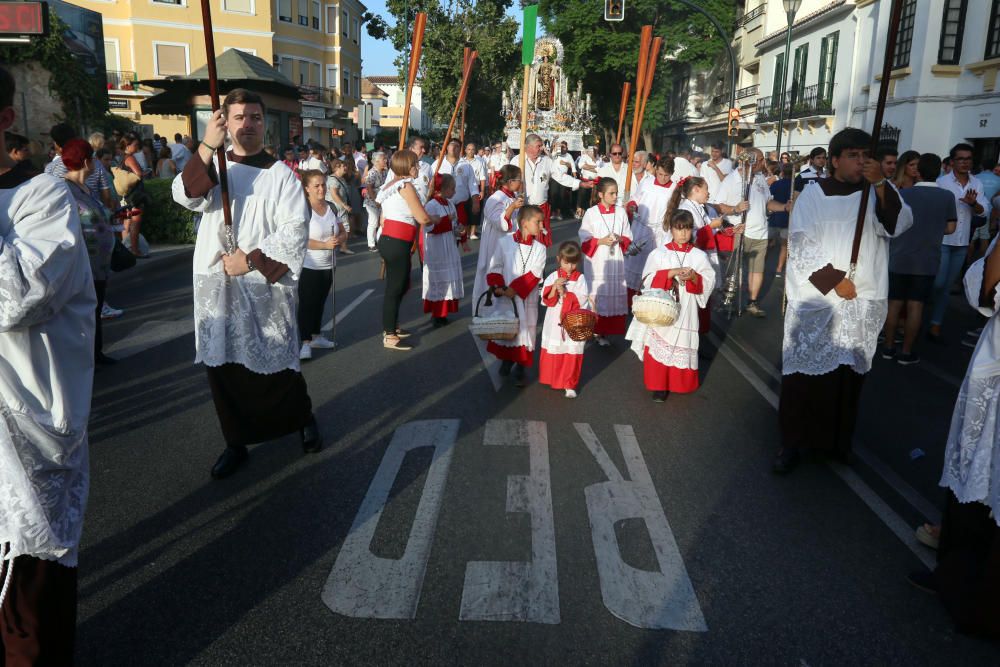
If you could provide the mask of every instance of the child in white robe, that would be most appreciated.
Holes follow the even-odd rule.
[[[541,232],[544,214],[539,206],[526,205],[521,208],[518,218],[519,229],[516,233],[501,239],[491,261],[486,281],[496,298],[505,297],[514,302],[519,322],[519,333],[514,340],[490,340],[486,349],[502,362],[500,374],[507,377],[514,368],[516,386],[523,387],[525,383],[525,369],[533,364],[533,352],[535,343],[539,303],[538,290],[543,274],[546,260],[546,248],[537,238]]]
[[[512,234],[517,228],[516,222],[518,211],[526,202],[525,198],[519,195],[523,192],[521,170],[516,165],[504,165],[500,170],[498,180],[499,189],[491,195],[484,205],[480,228],[477,267],[472,296],[473,301],[478,300],[487,287],[486,278],[492,258],[501,238]]]
[[[650,255],[644,270],[644,289],[659,289],[670,290],[676,282],[679,307],[678,320],[668,327],[647,326],[634,319],[626,337],[632,344],[631,348],[643,361],[645,385],[656,402],[665,402],[668,392],[689,393],[698,389],[699,308],[706,306],[711,289],[715,282],[715,272],[706,254],[691,243],[694,225],[693,216],[687,210],[678,210],[672,216],[668,225],[673,241],[658,248]]]
[[[632,241],[631,230],[624,207],[616,206],[618,187],[614,178],[605,177],[600,179],[596,187],[599,203],[585,212],[579,232],[581,248],[585,256],[584,273],[591,291],[591,302],[599,317],[595,331],[599,345],[606,346],[611,345],[606,336],[624,334],[628,304],[625,265],[625,255]]]
[[[667,208],[672,194],[675,190],[675,184],[672,180],[674,162],[672,158],[664,157],[657,162],[654,169],[655,178],[639,182],[645,184],[637,194],[634,203],[636,212],[631,224],[632,240],[633,247],[625,259],[629,309],[634,296],[640,292],[642,287],[642,272],[646,261],[653,250],[667,242],[663,224]]]
[[[458,311],[460,299],[465,295],[461,260],[456,241],[456,236],[461,236],[466,229],[458,222],[455,206],[449,199],[455,195],[455,178],[448,174],[438,174],[435,193],[424,206],[433,223],[424,227],[421,246],[423,258],[423,311],[431,315],[434,327],[438,328],[449,323],[448,315]]]
[[[582,253],[579,245],[573,241],[567,241],[560,245],[557,256],[560,267],[547,277],[541,291],[542,302],[547,308],[542,330],[539,364],[539,382],[555,389],[564,389],[567,398],[575,398],[582,368],[583,355],[586,341],[575,341],[568,336],[562,326],[562,319],[565,314],[578,309],[591,310],[589,303],[589,291],[586,279],[579,271]]]

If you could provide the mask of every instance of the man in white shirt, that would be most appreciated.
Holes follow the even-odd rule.
[[[673,174],[673,180],[678,181],[684,178],[699,175],[699,170],[691,161],[692,155],[690,149],[681,153],[677,154],[674,159],[675,166],[675,170]]]
[[[178,173],[182,171],[187,162],[191,157],[191,152],[184,143],[183,136],[179,133],[175,133],[174,138],[174,143],[169,146],[171,153],[171,157],[175,163]]]
[[[627,187],[626,181],[628,166],[624,159],[625,153],[622,144],[613,144],[610,148],[609,154],[611,162],[598,169],[598,177],[605,177],[614,179],[618,187],[618,198],[617,203],[621,206]]]
[[[722,182],[733,169],[733,164],[731,160],[723,155],[724,144],[720,143],[714,143],[710,149],[710,159],[703,162],[700,168],[700,176],[706,180],[707,185],[709,192],[709,202],[714,202]]]
[[[471,203],[467,203],[467,211],[469,223],[469,238],[474,240],[478,238],[476,230],[480,220],[483,197],[487,186],[487,167],[484,161],[477,154],[477,147],[475,143],[471,142],[465,146],[465,156],[462,161],[470,166],[474,174],[478,186],[476,194],[472,195],[469,200],[474,199],[476,204],[475,211],[473,211]]]
[[[415,188],[420,196],[421,200],[426,202],[428,195],[430,183],[433,178],[434,169],[433,166],[433,161],[425,160],[427,156],[427,141],[419,137],[414,137],[409,142],[409,149],[413,151],[418,157],[417,167],[418,169],[418,175],[414,182]]]
[[[493,147],[488,159],[489,182],[490,190],[495,192],[500,170],[504,165],[508,164],[509,159],[503,149],[503,143],[497,142]]]
[[[757,300],[762,286],[768,240],[768,212],[789,211],[789,204],[774,201],[766,177],[766,165],[762,152],[758,149],[749,150],[757,158],[752,167],[749,201],[744,200],[744,193],[747,185],[739,169],[733,170],[721,184],[716,206],[726,218],[728,223],[734,227],[737,234],[742,234],[743,253],[748,263],[748,278],[749,300],[746,310],[750,315],[761,318],[767,314],[759,305]],[[746,211],[745,224],[741,216]]]
[[[935,278],[932,300],[933,304],[927,336],[934,342],[941,342],[941,326],[948,306],[950,289],[960,273],[964,264],[972,232],[971,226],[973,215],[989,218],[990,204],[983,192],[983,187],[979,179],[971,174],[973,146],[960,142],[949,151],[953,170],[937,179],[938,186],[952,193],[956,197],[957,215],[957,224],[955,232],[943,237],[940,267]]]
[[[581,180],[586,180],[595,181],[599,178],[598,169],[598,163],[596,147],[590,146],[578,157],[576,162],[577,172]],[[577,196],[577,207],[575,213],[576,217],[581,219],[585,211],[590,205],[591,190],[579,189]]]
[[[326,164],[323,159],[324,148],[317,144],[311,144],[309,148],[309,154],[300,164],[301,171],[312,170],[318,170],[325,174],[328,170]]]
[[[796,176],[794,183],[794,191],[799,194],[809,182],[814,181],[827,176],[827,152],[825,148],[821,147],[816,147],[810,151],[808,165]]]
[[[560,218],[571,218],[573,211],[570,207],[571,203],[575,198],[570,190],[557,183],[553,183],[550,192],[550,201],[553,208]],[[575,162],[568,149],[568,144],[564,141],[554,144],[552,151],[552,157],[556,170],[561,174],[575,177]]]
[[[471,164],[461,159],[461,142],[456,138],[452,138],[448,143],[445,149],[445,156],[441,161],[437,173],[450,174],[454,177],[456,184],[455,194],[450,200],[455,206],[459,223],[468,227],[476,215],[480,212],[479,181]]]

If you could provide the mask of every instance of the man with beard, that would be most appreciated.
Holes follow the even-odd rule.
[[[196,362],[205,363],[211,391],[227,446],[210,473],[217,480],[231,475],[248,457],[246,446],[298,431],[304,452],[319,452],[321,440],[304,379],[300,373],[296,324],[298,280],[307,248],[308,208],[301,186],[290,169],[263,151],[265,105],[258,94],[239,88],[227,94],[222,109],[213,113],[196,153],[173,182],[173,199],[188,209],[203,213],[193,258],[196,335]],[[226,156],[234,249],[228,243],[216,166],[216,152],[229,135],[232,145]]]

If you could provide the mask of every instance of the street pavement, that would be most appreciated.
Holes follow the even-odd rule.
[[[853,467],[813,462],[782,478],[770,474],[770,461],[779,440],[776,410],[780,378],[781,280],[767,279],[764,320],[715,318],[698,392],[654,404],[642,386],[641,364],[620,338],[609,348],[587,347],[579,399],[534,383],[520,390],[498,378],[469,333],[469,297],[451,326],[432,330],[415,289],[405,300],[402,326],[415,331],[411,353],[381,347],[379,262],[360,240],[351,244],[358,254],[340,258],[336,286],[338,350],[318,352],[302,367],[327,445],[320,454],[303,455],[296,435],[252,447],[249,463],[230,479],[212,482],[208,472],[223,446],[203,369],[194,365],[189,252],[174,250],[114,278],[107,298],[126,315],[105,324],[106,350],[122,361],[96,374],[91,433],[92,486],[80,560],[78,655],[83,665],[699,665],[1000,664],[999,647],[959,635],[936,598],[907,585],[906,574],[932,563],[935,554],[913,540],[913,526],[939,517],[943,496],[937,485],[951,410],[971,350],[958,343],[977,318],[956,299],[946,324],[947,346],[919,343],[924,363],[906,368],[878,358],[866,384]],[[578,222],[556,224],[556,242],[575,236]],[[462,260],[471,290],[475,253]]]

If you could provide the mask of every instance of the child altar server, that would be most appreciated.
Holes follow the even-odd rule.
[[[491,195],[484,206],[480,230],[480,237],[478,251],[477,267],[472,297],[474,304],[487,288],[486,277],[493,257],[501,238],[512,234],[517,228],[516,220],[519,209],[527,203],[522,194],[522,176],[519,167],[512,165],[504,165],[500,170],[498,180],[499,189]]]
[[[669,233],[664,230],[665,214],[672,194],[675,190],[675,184],[672,180],[674,165],[674,158],[666,157],[655,163],[653,180],[640,181],[645,184],[635,198],[636,212],[631,224],[632,242],[636,247],[625,259],[627,289],[630,307],[632,298],[641,291],[643,270],[646,261],[653,250],[667,242]]]
[[[706,306],[710,292],[715,283],[715,272],[706,254],[691,243],[694,226],[693,216],[686,210],[677,210],[670,219],[668,228],[673,241],[657,248],[650,256],[643,271],[643,288],[671,290],[675,285],[679,309],[678,320],[668,327],[647,326],[634,319],[626,337],[632,344],[631,349],[643,360],[645,385],[656,402],[665,402],[668,392],[687,393],[695,391],[699,385],[698,367],[699,321],[698,309]]]
[[[490,340],[486,350],[501,361],[500,375],[508,376],[513,368],[516,386],[523,387],[525,383],[525,369],[532,365],[539,305],[538,288],[543,275],[546,259],[546,247],[537,239],[542,229],[544,214],[540,206],[526,205],[521,208],[518,218],[519,228],[514,234],[501,238],[491,261],[486,281],[497,297],[507,297],[515,302],[519,324],[519,333],[514,340]]]
[[[539,366],[539,382],[555,389],[564,389],[567,398],[577,397],[576,388],[579,382],[586,341],[574,341],[566,333],[561,324],[563,316],[573,310],[582,309],[590,310],[588,285],[586,279],[579,271],[582,253],[579,244],[573,241],[567,241],[560,245],[557,256],[559,268],[547,277],[541,291],[542,302],[547,308],[542,330]]]
[[[614,178],[604,177],[599,180],[596,187],[599,203],[586,211],[579,232],[581,248],[585,256],[584,273],[591,292],[590,299],[599,318],[595,330],[598,342],[602,346],[611,345],[606,336],[624,334],[628,304],[625,265],[625,255],[632,241],[630,224],[623,206],[616,206],[618,186]]]
[[[459,303],[464,294],[464,286],[461,260],[456,241],[456,236],[461,236],[466,229],[458,221],[455,205],[449,200],[454,196],[456,185],[454,177],[449,174],[438,174],[434,194],[424,207],[433,223],[423,228],[422,248],[423,256],[423,311],[431,315],[434,327],[438,328],[449,323],[448,315],[458,311]]]

